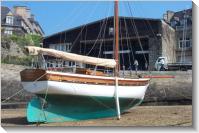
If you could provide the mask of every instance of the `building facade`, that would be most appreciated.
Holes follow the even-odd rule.
[[[139,69],[144,70],[148,69],[153,70],[155,62],[159,56],[166,56],[171,63],[176,61],[175,54],[175,30],[169,25],[163,21],[159,19],[136,18],[128,17],[119,17],[119,49],[120,69],[126,69],[124,70],[133,69],[133,63],[136,58],[139,64]],[[43,47],[48,48],[85,55],[103,58],[114,58],[114,52],[113,54],[114,44],[114,17],[110,17],[104,19],[89,23],[88,24],[73,28],[45,37],[43,41]],[[55,61],[50,57],[46,57],[46,60],[48,60],[48,67],[58,67],[66,65],[70,66],[75,64],[72,62],[62,62],[57,60]],[[81,67],[91,67],[91,66],[83,64],[77,64]]]
[[[30,9],[25,6],[15,6],[12,10],[7,7],[1,6],[1,34],[6,35],[18,34],[19,35],[30,34],[34,34],[44,36],[44,32],[41,27],[39,23],[35,20],[33,13],[32,15]]]
[[[188,10],[178,11],[180,12],[167,11],[165,15],[164,13],[164,21],[170,25],[175,29],[176,33],[176,60],[177,62],[192,63],[192,9],[186,9]]]

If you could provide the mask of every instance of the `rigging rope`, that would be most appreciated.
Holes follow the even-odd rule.
[[[105,24],[103,33],[102,38],[105,38],[105,34],[106,32],[105,31],[106,31],[106,26],[107,26],[108,19],[107,18]],[[103,40],[100,42],[100,48],[99,48],[99,52],[97,57],[99,58],[100,57],[101,49],[102,49],[102,44],[103,44],[104,40]],[[94,72],[96,72],[97,69],[97,65],[95,66],[95,69],[94,69],[95,71]],[[101,27],[101,30],[103,27]],[[109,12],[108,12],[109,13]],[[108,15],[107,16],[108,16]],[[108,17],[107,17],[108,18]]]
[[[119,20],[119,26],[120,24],[119,28],[120,26],[119,31],[121,37],[120,41],[121,43],[119,46],[121,45],[122,52],[121,50],[122,58],[122,64],[118,63],[120,64],[118,65],[120,65],[119,67],[120,69],[120,66],[122,65],[123,75],[124,78],[124,68],[125,70],[124,66],[125,68],[124,61],[125,63],[124,59],[124,55],[123,50],[124,52],[123,42],[122,29],[122,22],[123,21]],[[120,62],[120,49],[118,53],[119,53],[119,63]]]
[[[83,54],[85,55],[86,53],[86,49],[87,43],[86,45],[87,35],[87,25],[85,30],[84,43],[85,41],[84,46],[84,50]]]
[[[138,31],[135,23],[134,19],[131,19],[131,22],[135,33],[137,38],[138,38],[138,42],[142,51],[144,51],[142,45],[141,40],[140,40]],[[133,15],[130,4],[129,3],[128,1],[128,8],[132,16],[133,16]],[[148,63],[148,62],[144,53],[143,55],[146,63]],[[133,20],[133,21],[132,22],[132,20]]]
[[[81,30],[74,41],[73,42],[71,46],[70,51],[71,51],[74,46],[79,38],[79,37],[82,33],[82,32],[86,26],[88,24],[85,22],[83,25],[83,26]],[[98,5],[96,2],[95,6],[92,7],[95,7],[94,10],[93,9],[90,15],[89,14],[87,19],[86,22],[90,17],[92,17],[95,12],[95,10],[98,8],[96,8]]]
[[[138,38],[138,42],[140,47],[142,51],[144,51],[142,45],[141,40],[140,40],[138,31],[134,20],[134,18],[132,22],[132,19],[130,19],[130,21],[132,25],[137,38]],[[129,9],[131,16],[133,16],[133,15],[130,4],[128,3],[130,2],[127,2],[127,6],[129,6],[125,9]],[[145,54],[143,52],[144,59],[146,64],[148,65],[149,63],[146,58]],[[151,74],[151,70],[148,69],[149,74]],[[152,30],[152,32],[153,32],[153,31]]]
[[[132,51],[129,53],[128,52],[128,56],[130,67],[127,69],[130,70],[130,78],[132,75],[132,66],[131,62],[130,53],[132,53],[132,57],[134,61],[134,57],[132,48],[130,46],[130,50],[129,47],[129,40],[130,40],[127,26],[125,17],[124,20],[125,28],[126,32],[127,44],[128,50]],[[130,45],[132,45],[131,43]]]
[[[101,27],[100,32],[98,35],[98,36],[101,35],[101,29],[103,29],[104,27],[103,33],[104,34],[100,37],[105,38],[106,28],[108,20],[109,13],[110,9],[110,6],[109,6],[107,15],[105,19],[104,18],[105,22],[105,26],[104,24],[104,20],[103,23]],[[98,56],[97,56],[99,59],[101,51],[103,43],[104,42],[106,42],[102,39],[101,43],[100,41],[100,46]],[[92,74],[93,75],[95,75],[96,74],[97,66],[98,65],[96,65]],[[89,52],[94,48],[93,46]],[[95,47],[95,42],[94,45]],[[97,39],[98,41],[98,38]],[[87,55],[88,55],[88,54],[87,53]]]
[[[145,25],[145,28],[146,26],[149,30],[150,31],[151,31],[156,41],[158,41],[159,40],[155,33],[154,32],[154,31],[151,25],[149,20],[147,19],[144,21],[143,21]],[[141,13],[139,14],[143,14],[141,15],[144,16],[143,13],[143,9],[141,9],[142,8],[142,4],[140,4],[140,8],[139,9],[141,10],[137,10]],[[176,46],[173,47],[171,46],[169,47],[171,50],[176,48],[173,48]],[[165,39],[163,40],[168,41],[164,38],[166,37],[162,37],[162,39]],[[170,52],[172,51],[167,51]],[[132,9],[134,9],[133,7]],[[147,27],[147,25],[148,25],[148,26]],[[175,52],[175,51],[174,50],[174,52]]]
[[[128,49],[129,51],[129,40],[128,36],[129,38],[128,31],[126,21],[125,17],[124,20],[125,32],[126,30],[125,34],[126,33],[127,42],[126,40]],[[128,54],[128,58],[130,66],[131,67],[132,66],[130,58],[130,51]],[[132,53],[133,55],[133,50]]]
[[[69,16],[67,13],[68,17],[65,17],[62,21],[58,21],[60,22],[58,23],[54,26],[50,28],[62,28],[60,27],[66,24],[66,27],[71,27],[74,22],[76,19],[76,18],[80,17],[78,15],[80,11],[84,11],[85,10],[86,12],[86,8],[83,6],[78,2],[76,4],[75,2],[75,7],[70,11]],[[79,10],[81,6],[82,7],[84,8],[83,9]],[[70,21],[68,21],[68,18],[70,18]],[[56,30],[54,29],[53,29],[51,30]]]
[[[102,30],[102,28],[101,28],[97,37],[94,43],[94,44],[90,50],[86,55],[89,55],[96,45],[99,38],[101,34]],[[102,27],[106,24],[104,23],[108,20],[109,10],[105,19],[103,21]],[[109,6],[109,8],[110,8],[110,7]]]

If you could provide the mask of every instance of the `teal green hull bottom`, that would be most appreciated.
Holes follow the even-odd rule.
[[[56,95],[58,96],[52,95],[48,95],[44,103],[43,96],[42,97],[40,94],[38,98],[36,98],[32,99],[28,104],[27,111],[27,118],[28,122],[45,122],[43,123],[57,122],[76,121],[83,120],[94,119],[117,116],[115,100],[115,98],[97,97],[74,96],[64,96]],[[121,113],[135,106],[140,104],[142,101],[142,99],[119,98]]]

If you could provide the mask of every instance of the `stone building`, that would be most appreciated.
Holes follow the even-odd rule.
[[[39,35],[44,36],[44,32],[41,27],[39,23],[35,20],[33,13],[32,15],[30,9],[25,6],[15,6],[13,10],[13,11],[7,7],[1,6],[1,32],[3,35],[20,34],[18,35],[31,34],[35,34]]]
[[[188,10],[178,11],[179,12],[167,11],[164,15],[163,17],[165,22],[172,26],[175,29],[176,33],[176,61],[179,62],[192,63],[192,9],[186,9]]]
[[[149,69],[153,71],[155,62],[159,56],[166,56],[171,63],[176,62],[175,43],[175,30],[169,25],[163,21],[159,19],[140,18],[124,17],[119,17],[119,34],[120,38],[119,42],[120,64],[120,69],[124,69],[126,70],[132,68],[133,70],[133,63],[136,58],[139,63],[139,70],[146,70],[146,63]],[[45,37],[43,41],[43,47],[55,49],[79,54],[98,57],[105,58],[114,58],[113,50],[114,44],[114,17],[109,17],[104,19],[93,22],[70,29]],[[59,62],[54,60],[50,57],[46,57],[46,59],[49,62],[48,67],[61,67],[57,64],[61,64],[61,66],[68,65],[74,65],[74,62]],[[90,67],[92,66],[79,64],[79,66],[86,67]]]

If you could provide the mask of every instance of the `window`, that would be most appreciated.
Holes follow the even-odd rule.
[[[66,51],[66,46],[65,45],[61,45],[61,51]]]
[[[186,43],[186,47],[189,48],[190,48],[191,44],[190,46],[190,41],[187,41]]]
[[[4,34],[11,35],[12,35],[12,30],[6,29],[4,32]]]
[[[181,37],[179,40],[179,48],[191,48],[192,46],[192,39],[188,38],[185,39],[187,40],[183,40]]]
[[[109,35],[114,35],[114,29],[115,28],[111,27],[109,29]]]
[[[180,25],[183,26],[184,26],[185,22],[185,19],[181,19],[180,21]]]
[[[69,52],[71,48],[72,43],[66,43],[66,51]]]
[[[6,16],[6,24],[14,25],[13,24],[13,18],[14,20],[13,16]]]
[[[24,29],[28,29],[28,28],[24,22],[22,21],[21,20],[21,25]]]
[[[58,50],[58,46],[56,44],[54,48],[56,50]]]
[[[171,24],[172,27],[175,27],[177,23],[176,21],[172,21]]]
[[[55,45],[51,44],[49,46],[50,49],[55,49]]]
[[[69,52],[70,50],[71,44],[73,43],[63,43],[59,44],[51,44],[50,43],[49,48],[61,51],[64,51]]]

